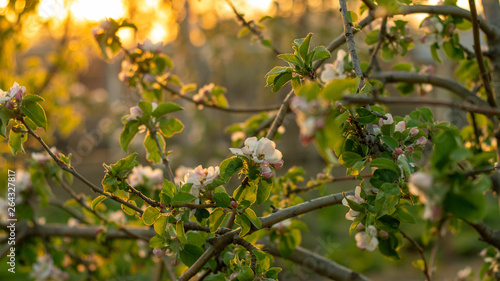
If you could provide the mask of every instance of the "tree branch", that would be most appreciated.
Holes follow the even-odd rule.
[[[156,144],[158,149],[160,152],[162,157],[162,161],[165,167],[166,173],[167,171],[168,180],[172,182],[175,182],[174,177],[175,179],[175,177],[170,167],[169,161],[164,151],[159,142],[157,131],[154,129],[149,129],[149,131],[155,141]]]
[[[288,259],[293,262],[309,269],[318,274],[333,280],[342,281],[368,281],[369,279],[362,275],[340,265],[335,262],[299,246],[295,250]],[[268,239],[264,239],[258,242],[263,243],[267,252],[277,257],[281,257],[280,251],[276,245],[270,243]]]
[[[340,9],[342,16],[344,27],[344,33],[350,54],[356,76],[360,78],[360,82],[359,89],[363,88],[364,84],[365,84],[363,72],[362,72],[358,56],[355,45],[354,36],[352,28],[352,24],[349,20],[347,16],[347,11],[348,13],[347,7],[346,0],[339,0],[340,5]]]
[[[464,111],[477,113],[489,116],[493,115],[496,116],[500,116],[500,110],[495,109],[490,107],[482,107],[466,105],[461,103],[435,100],[427,99],[413,98],[395,98],[391,97],[385,98],[369,98],[363,97],[345,96],[343,98],[344,104],[372,104],[377,103],[389,105],[389,104],[410,105],[442,106],[443,107],[456,108],[464,110]]]
[[[478,234],[479,234],[481,238],[480,240],[481,240],[493,246],[499,250],[500,250],[500,230],[494,230],[492,229],[483,222],[474,223],[466,220],[464,220],[465,222],[475,229]]]
[[[322,181],[312,185],[308,186],[297,187],[296,189],[292,190],[287,190],[287,195],[293,194],[296,193],[303,193],[314,189],[324,184],[328,183],[332,183],[340,181],[355,180],[356,180],[358,176],[350,175],[348,176],[340,177],[336,177]],[[373,174],[365,174],[361,175],[358,175],[364,178],[369,178],[373,176]]]
[[[422,271],[426,278],[426,281],[431,281],[430,270],[424,254],[423,248],[413,239],[404,232],[405,231],[400,230],[400,232],[403,236],[405,238],[410,242],[417,251],[422,259],[424,268],[423,267]]]
[[[480,43],[479,32],[478,20],[476,8],[474,0],[469,0],[469,4],[470,10],[474,44],[473,47],[475,51],[480,74],[486,93],[488,102],[491,107],[496,107],[496,103],[491,86],[487,70],[484,61]]]
[[[422,75],[414,73],[406,72],[380,72],[371,74],[368,79],[373,79],[382,81],[386,83],[408,82],[409,83],[425,83],[429,84],[450,90],[452,92],[457,96],[466,101],[476,105],[489,106],[488,103],[470,91],[465,87],[458,83],[454,81],[430,75]]]

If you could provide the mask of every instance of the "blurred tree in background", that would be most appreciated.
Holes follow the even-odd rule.
[[[500,242],[498,152],[498,100],[500,96],[500,7],[498,1],[443,1],[379,0],[375,1],[273,0],[93,1],[89,0],[0,1],[0,139],[0,179],[1,253],[0,277],[21,280],[363,280],[499,280]],[[15,216],[15,228],[8,227]]]

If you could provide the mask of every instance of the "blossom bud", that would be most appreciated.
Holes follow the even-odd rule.
[[[378,126],[381,127],[384,125],[389,125],[394,123],[394,121],[392,115],[389,113],[388,113],[384,115],[388,118],[386,119],[380,118]]]
[[[402,133],[406,128],[406,123],[403,121],[398,122],[395,126],[395,131],[397,131]]]
[[[402,148],[399,147],[395,149],[394,152],[396,155],[400,155],[404,153],[402,149]]]
[[[234,209],[236,209],[238,205],[239,204],[235,201],[232,201],[231,203],[231,207]]]
[[[389,235],[386,231],[380,230],[379,232],[379,236],[384,238],[388,238],[389,236]]]
[[[409,133],[410,137],[416,137],[414,136],[418,135],[419,131],[419,129],[415,127],[414,127],[410,129]]]
[[[412,146],[408,146],[406,149],[407,152],[412,153],[414,151],[414,147]]]
[[[159,258],[163,257],[165,255],[165,251],[159,248],[155,248],[154,250],[153,248],[153,252],[156,257]]]
[[[231,279],[229,280],[232,280],[238,276],[238,272],[235,272],[231,274],[229,278]]]
[[[433,181],[433,176],[427,173],[418,171],[412,174],[409,178],[409,181],[410,193],[413,186],[419,190],[428,190],[432,187]],[[417,193],[419,192],[414,192]]]
[[[275,169],[279,170],[280,169],[283,167],[284,161],[285,160],[281,159],[280,160],[273,164]]]
[[[421,136],[421,137],[417,139],[416,144],[417,145],[421,146],[425,146],[425,145],[427,142],[427,138],[423,136]]]
[[[22,99],[22,94],[20,94],[19,92],[15,94],[14,97],[16,101],[16,102],[20,102]]]
[[[10,101],[7,101],[6,106],[6,108],[11,109],[13,109],[15,105],[13,101],[12,100],[8,100]]]
[[[133,116],[138,118],[142,117],[143,113],[143,112],[140,108],[139,106],[135,106],[130,108],[130,112]]]
[[[274,172],[272,170],[269,166],[264,166],[262,169],[262,176],[266,179],[270,179],[274,176]]]
[[[448,28],[448,33],[451,34],[453,33],[455,29],[455,25],[452,23],[451,22]]]

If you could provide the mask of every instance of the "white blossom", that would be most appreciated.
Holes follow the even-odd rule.
[[[149,166],[144,166],[140,165],[133,168],[128,178],[131,186],[136,187],[142,185],[153,187],[157,187],[162,185],[163,179],[163,171],[159,168],[153,169]]]
[[[37,281],[53,280],[57,281],[64,280],[68,280],[69,277],[67,273],[63,272],[58,268],[54,265],[54,261],[52,259],[49,255],[37,256],[37,263],[33,264],[32,269],[30,273],[30,277]]]
[[[378,126],[381,127],[384,125],[389,125],[394,123],[394,121],[392,115],[389,113],[388,113],[384,115],[388,118],[386,119],[380,118]]]
[[[402,121],[398,122],[395,126],[395,131],[402,133],[406,128],[406,124],[405,121]]]
[[[362,250],[373,251],[375,250],[378,245],[379,242],[377,238],[376,239],[377,234],[377,230],[372,224],[365,229],[365,231],[358,232],[355,236],[356,242],[357,247]]]
[[[345,196],[347,197],[343,199],[342,202],[343,205],[350,208],[350,207],[346,198],[357,203],[362,203],[366,201],[362,198],[361,197],[361,188],[360,186],[356,186],[355,191],[355,195],[351,195]],[[359,212],[349,209],[350,210],[346,213],[345,218],[348,220],[354,220],[359,214]]]
[[[323,82],[327,83],[332,81],[336,79],[342,79],[346,77],[346,75],[344,72],[344,57],[346,56],[346,52],[344,50],[340,49],[337,53],[337,58],[335,62],[330,64],[325,64],[324,67],[324,71],[322,72],[320,77]]]

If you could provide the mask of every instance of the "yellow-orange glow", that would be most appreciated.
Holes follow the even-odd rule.
[[[10,0],[0,0],[0,9],[2,9],[6,7],[8,5],[9,1]]]
[[[267,11],[270,7],[270,6],[273,1],[274,0],[245,0],[246,4],[247,5],[252,9],[254,9],[262,11]]]
[[[39,5],[38,8],[38,13],[42,18],[46,18],[46,19],[50,18],[63,19],[65,18],[67,14],[67,10],[65,8],[64,1],[62,0],[42,0]]]
[[[166,28],[161,24],[157,22],[158,23],[154,23],[152,28],[150,32],[149,33],[148,38],[154,43],[161,41],[164,41],[167,37],[168,34]]]
[[[112,18],[117,19],[123,17],[125,14],[125,8],[123,4],[122,0],[105,0],[107,1],[99,0],[76,0],[70,7],[71,12],[74,17],[81,20],[95,21],[99,21],[105,18]]]

